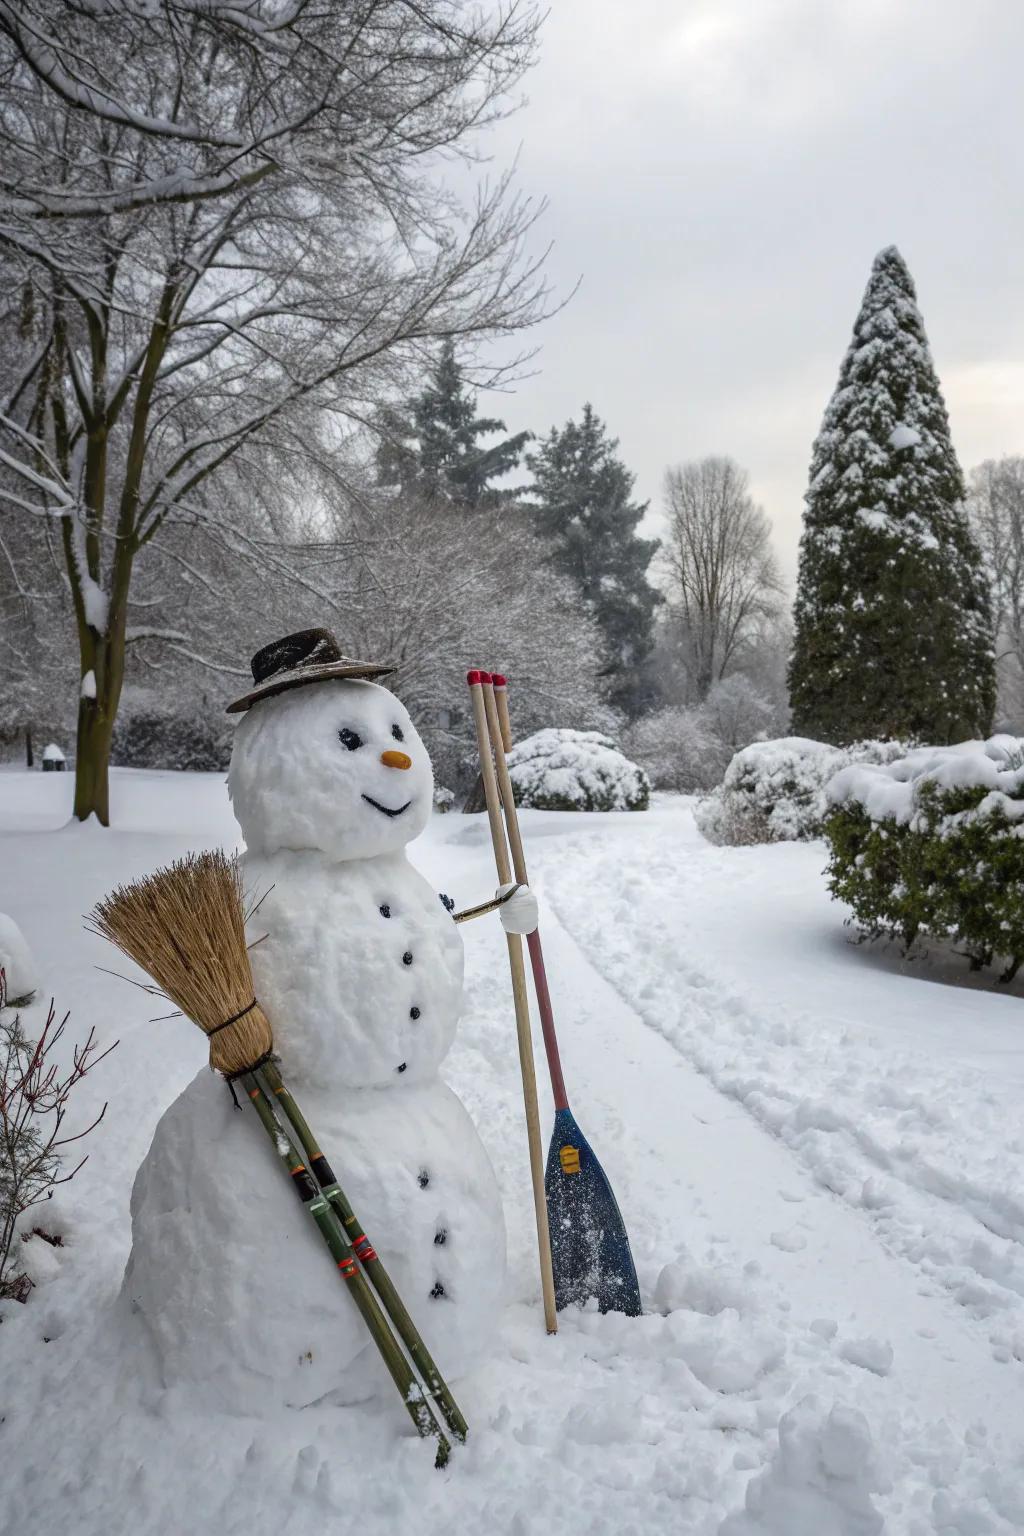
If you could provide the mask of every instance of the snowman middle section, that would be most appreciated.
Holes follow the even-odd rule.
[[[319,1090],[404,1087],[433,1081],[454,1039],[462,999],[463,951],[461,937],[440,897],[400,851],[368,859],[335,861],[314,850],[279,850],[269,854],[247,855],[242,863],[247,893],[260,904],[248,923],[255,991],[273,1024],[276,1048],[291,1086],[314,1085]]]

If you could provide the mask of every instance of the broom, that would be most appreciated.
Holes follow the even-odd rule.
[[[433,1416],[430,1405],[369,1286],[335,1213],[340,1205],[347,1225],[357,1226],[354,1214],[289,1094],[285,1105],[297,1114],[296,1132],[307,1145],[307,1156],[329,1186],[322,1191],[279,1118],[256,1072],[264,1068],[283,1100],[287,1090],[272,1060],[272,1028],[255,998],[245,935],[243,897],[237,861],[217,851],[190,855],[148,877],[118,888],[96,905],[90,916],[92,928],[140,965],[179,1008],[201,1028],[210,1041],[210,1065],[230,1082],[241,1080],[254,1109],[343,1278],[420,1434],[438,1437],[437,1466],[446,1463],[451,1447]],[[465,1422],[367,1238],[361,1233],[356,1241],[368,1270],[382,1272],[399,1313],[394,1320],[432,1388],[436,1381],[438,1403],[459,1439],[466,1436]]]

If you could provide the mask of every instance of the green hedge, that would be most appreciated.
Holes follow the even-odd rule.
[[[975,970],[999,964],[1001,981],[1011,981],[1024,959],[1024,774],[1002,737],[978,747],[973,757],[964,749],[917,753],[888,769],[844,770],[828,787],[833,806],[824,823],[831,854],[827,870],[830,893],[849,905],[864,936],[896,938],[907,950],[923,936],[950,939],[962,949]]]

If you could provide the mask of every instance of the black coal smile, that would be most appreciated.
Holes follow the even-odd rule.
[[[411,801],[407,802],[403,805],[396,809],[391,809],[379,803],[364,793],[362,798],[379,811],[389,817],[393,818],[399,816],[411,805]]]

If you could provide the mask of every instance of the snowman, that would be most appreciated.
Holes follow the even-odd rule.
[[[243,866],[246,889],[259,903],[248,924],[255,992],[272,1026],[282,1070],[444,1375],[455,1381],[485,1355],[502,1301],[506,1236],[497,1183],[486,1152],[462,1103],[437,1075],[454,1037],[462,1000],[463,950],[451,907],[408,862],[406,847],[428,823],[434,791],[430,759],[402,703],[376,680],[392,669],[345,659],[328,631],[314,630],[287,637],[253,657],[254,689],[229,709],[243,714],[235,739],[227,784],[247,846]],[[245,1413],[267,1398],[299,1407],[321,1401],[345,1403],[394,1392],[363,1323],[301,1210],[255,1117],[237,1112],[223,1081],[204,1068],[164,1114],[134,1184],[131,1251],[120,1299],[162,1386],[210,1395],[221,1407]],[[499,909],[507,931],[526,932],[536,926],[535,898],[522,888]]]

